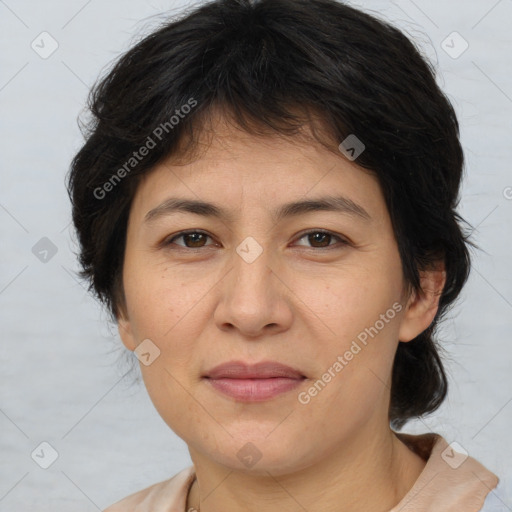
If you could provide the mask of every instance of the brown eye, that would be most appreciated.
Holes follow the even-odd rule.
[[[322,247],[329,246],[332,238],[332,236],[328,234],[319,232],[320,233],[315,233],[307,235],[308,237],[308,241],[313,244],[315,244],[319,243],[321,248]]]
[[[303,234],[299,240],[306,239],[311,244],[311,248],[331,248],[337,245],[330,243],[335,239],[343,245],[347,245],[347,242],[339,236],[327,231],[322,231],[318,230],[316,231],[311,231]]]
[[[182,232],[168,240],[165,243],[166,246],[175,243],[175,240],[182,239],[184,242],[184,244],[174,244],[183,247],[193,249],[205,247],[206,238],[207,239],[211,237],[205,233],[198,231],[190,231],[188,232]]]

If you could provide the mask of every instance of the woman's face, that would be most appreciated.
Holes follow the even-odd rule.
[[[237,470],[281,474],[312,465],[359,437],[389,428],[388,417],[390,376],[398,340],[409,341],[427,326],[409,315],[399,254],[385,203],[377,180],[344,157],[313,143],[307,145],[277,137],[259,139],[220,123],[206,152],[195,161],[179,166],[167,160],[145,177],[138,188],[129,217],[123,276],[127,310],[119,325],[121,337],[130,351],[138,347],[142,374],[151,399],[165,422],[188,444],[192,454]],[[245,363],[276,362],[295,369],[298,374],[284,376],[271,369],[266,375],[215,374],[210,371],[222,363]],[[196,213],[171,207],[170,198],[214,204],[223,216],[212,215],[212,208],[196,208]],[[330,199],[332,207],[297,206],[284,209],[284,205]]]

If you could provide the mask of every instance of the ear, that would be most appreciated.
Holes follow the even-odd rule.
[[[121,339],[123,343],[128,350],[134,351],[137,346],[136,340],[132,328],[131,323],[126,313],[120,313],[117,321],[118,327],[118,331]]]
[[[437,265],[435,269],[420,271],[421,292],[413,291],[407,303],[400,327],[399,332],[399,341],[404,342],[410,341],[420,334],[430,326],[438,310],[439,300],[443,290],[446,280],[446,274],[444,262],[440,261]]]

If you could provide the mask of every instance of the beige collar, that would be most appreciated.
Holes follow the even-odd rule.
[[[476,512],[480,511],[489,492],[496,487],[499,481],[497,476],[472,457],[465,454],[462,449],[453,443],[450,446],[440,434],[430,433],[419,435],[395,433],[400,440],[428,462],[413,486],[406,495],[390,512]]]

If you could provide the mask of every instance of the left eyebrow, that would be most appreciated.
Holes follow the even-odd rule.
[[[348,198],[343,196],[325,196],[317,198],[294,202],[286,203],[271,212],[274,219],[277,222],[285,218],[297,216],[312,212],[323,211],[328,211],[351,215],[367,221],[371,220],[369,213],[360,205]],[[213,217],[233,222],[233,214],[219,205],[218,204],[195,200],[173,197],[167,199],[159,205],[151,210],[145,215],[144,222],[151,222],[163,216],[171,215],[177,212],[186,212],[206,217]]]

